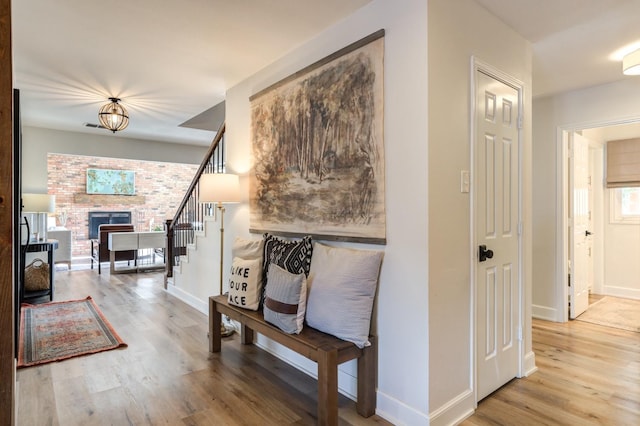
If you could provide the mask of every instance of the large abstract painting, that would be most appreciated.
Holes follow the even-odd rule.
[[[258,93],[251,97],[251,132],[253,163],[250,182],[250,225],[252,232],[271,232],[286,235],[312,235],[324,239],[367,242],[382,244],[386,243],[385,226],[385,179],[383,133],[383,70],[384,30],[380,30]]]

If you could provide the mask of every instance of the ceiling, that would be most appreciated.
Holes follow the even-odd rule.
[[[624,76],[621,71],[622,50],[628,52],[640,48],[640,0],[475,0],[532,43],[533,55],[533,96],[538,97],[616,81],[625,78],[639,78]]]
[[[83,0],[13,0],[12,5],[12,27],[15,85],[21,90],[22,120],[25,125],[96,134],[109,135],[108,130],[85,128],[85,123],[97,124],[97,110],[111,96],[121,98],[131,117],[129,127],[116,136],[193,144],[208,145],[216,128],[211,117],[219,116],[225,91],[366,4],[371,0],[199,0],[177,1],[143,0],[112,0],[107,3]],[[622,75],[620,59],[612,56],[623,47],[640,47],[640,0],[475,0],[533,43],[533,96],[543,96],[628,78]]]
[[[120,97],[130,116],[130,125],[116,136],[203,145],[210,144],[217,126],[207,130],[207,120],[200,115],[216,114],[215,106],[224,100],[226,90],[248,77],[370,1],[366,0],[185,0],[181,1],[153,0],[112,0],[105,2],[90,0],[12,0],[12,30],[15,86],[21,91],[21,117],[24,125],[105,135],[111,134],[106,130],[85,127],[85,123],[98,124],[97,110],[111,97]]]

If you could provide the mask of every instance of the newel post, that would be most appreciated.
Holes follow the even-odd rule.
[[[165,260],[166,270],[164,284],[165,290],[167,287],[167,279],[173,276],[173,272],[174,260],[173,252],[174,230],[172,226],[172,219],[167,219],[165,223],[166,236],[165,249]]]

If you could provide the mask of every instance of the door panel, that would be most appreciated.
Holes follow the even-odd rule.
[[[477,353],[476,357],[477,375],[477,398],[480,400],[516,376],[518,372],[518,347],[516,343],[518,327],[518,272],[519,268],[518,213],[518,119],[517,115],[519,99],[517,90],[477,70],[476,75],[477,88],[476,111],[476,174],[477,178],[476,209],[476,238],[478,245],[484,245],[491,254],[484,261],[479,253],[476,271],[477,295],[476,311],[477,317]]]
[[[572,154],[570,160],[570,185],[571,203],[569,211],[571,215],[570,250],[570,303],[569,315],[572,320],[587,310],[590,283],[591,255],[590,220],[591,215],[590,210],[589,143],[587,139],[573,132],[569,137]]]

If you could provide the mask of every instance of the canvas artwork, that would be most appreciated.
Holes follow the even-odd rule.
[[[87,194],[130,195],[135,195],[135,171],[117,170],[99,169],[87,168]]]
[[[380,30],[258,93],[251,97],[251,130],[253,162],[250,183],[250,225],[252,232],[271,232],[286,235],[311,235],[324,239],[356,241],[385,244],[385,180],[383,130],[383,68],[384,30]]]

